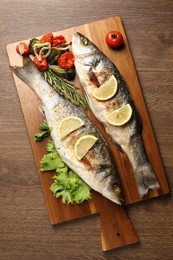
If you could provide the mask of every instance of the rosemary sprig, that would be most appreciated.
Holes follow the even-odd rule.
[[[55,89],[58,92],[62,95],[73,104],[78,106],[81,105],[85,111],[86,107],[87,109],[87,103],[85,99],[77,92],[75,87],[69,82],[65,80],[59,76],[55,74],[52,70],[49,69],[44,72],[44,74],[45,80],[51,84]]]

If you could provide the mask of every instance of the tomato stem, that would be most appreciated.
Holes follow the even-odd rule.
[[[113,38],[117,38],[117,34],[113,33],[115,34],[112,34],[112,36]]]

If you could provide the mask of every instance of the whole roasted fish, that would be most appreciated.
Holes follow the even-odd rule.
[[[136,181],[139,193],[143,196],[148,193],[149,189],[154,189],[160,187],[151,165],[148,160],[141,137],[142,125],[132,100],[120,73],[114,64],[86,37],[79,33],[74,33],[72,41],[72,50],[75,56],[75,65],[78,76],[90,108],[95,116],[104,126],[107,132],[115,144],[118,144],[128,157],[131,163],[135,173]],[[126,104],[130,104],[132,108],[132,117],[125,125],[117,126],[110,124],[106,119],[108,114],[126,105]],[[106,82],[113,76],[117,79],[118,87],[116,94],[108,100],[105,101],[97,100],[92,94],[95,89],[101,87]]]
[[[120,191],[114,166],[114,162],[107,146],[100,133],[90,120],[80,108],[75,106],[56,92],[50,84],[46,82],[42,74],[34,65],[31,59],[23,57],[23,67],[12,67],[13,72],[36,92],[42,103],[42,107],[47,123],[51,129],[51,136],[58,152],[64,162],[74,171],[93,189],[97,191],[107,198],[116,203],[121,205]],[[95,144],[81,160],[77,159],[74,152],[74,145],[79,138],[85,135],[94,135],[97,139]],[[85,124],[69,134],[65,137],[61,139],[58,134],[58,126],[62,119],[72,116],[80,118]]]

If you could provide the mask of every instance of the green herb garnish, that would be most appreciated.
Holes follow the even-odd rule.
[[[77,92],[75,87],[69,82],[65,80],[59,76],[54,73],[54,72],[49,69],[46,71],[44,71],[44,76],[46,81],[50,83],[54,88],[54,89],[62,95],[73,104],[78,106],[81,105],[85,110],[87,107],[87,103],[85,99]]]
[[[39,129],[43,132],[36,133],[35,136],[34,135],[36,141],[38,142],[42,141],[42,140],[50,135],[50,129],[47,124],[43,123],[41,125],[40,123]]]

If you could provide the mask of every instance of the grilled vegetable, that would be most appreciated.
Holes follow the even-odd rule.
[[[41,71],[46,71],[48,68],[48,63],[46,58],[43,58],[40,62],[39,60],[35,55],[34,59],[34,63],[37,68]]]
[[[69,68],[73,68],[74,66],[74,56],[72,52],[67,52],[63,54],[59,57],[58,61],[58,65],[64,69]]]
[[[28,55],[30,53],[30,49],[28,45],[26,43],[23,42],[19,43],[16,47],[16,52],[20,54],[21,55]]]
[[[43,36],[42,37],[40,40],[42,42],[48,42],[52,44],[53,40],[53,34],[52,33],[48,33]]]

